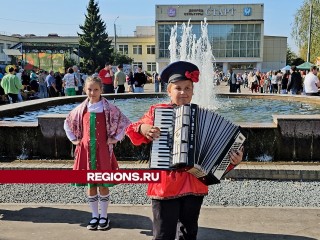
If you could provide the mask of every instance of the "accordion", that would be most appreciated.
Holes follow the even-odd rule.
[[[246,139],[241,132],[239,127],[210,109],[203,108],[195,104],[188,104],[174,108],[156,108],[154,114],[154,126],[160,127],[160,137],[156,139],[152,142],[149,166],[151,169],[174,170],[182,169],[194,175],[201,181],[207,185],[218,183],[230,165],[229,155],[230,151],[240,149]]]

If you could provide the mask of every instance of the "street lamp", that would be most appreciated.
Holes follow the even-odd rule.
[[[119,17],[118,15],[114,21],[114,43],[115,41],[114,51],[117,52],[117,42],[116,27],[116,21]]]

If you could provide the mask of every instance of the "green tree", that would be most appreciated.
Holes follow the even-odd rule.
[[[124,55],[119,52],[113,52],[111,58],[114,65],[123,64],[130,64],[135,60],[126,55]]]
[[[307,58],[308,39],[309,35],[310,9],[310,3],[312,3],[312,21],[310,53],[310,62],[315,62],[316,57],[320,56],[320,46],[317,42],[320,37],[320,31],[319,27],[320,19],[320,0],[304,0],[303,4],[297,11],[295,15],[294,22],[292,30],[292,35],[300,49],[300,57],[306,60]]]
[[[77,65],[77,61],[75,59],[71,58],[71,54],[69,53],[65,53],[64,64],[65,69],[66,69],[75,65]]]
[[[93,73],[95,69],[104,67],[105,63],[110,60],[113,50],[111,46],[111,40],[108,39],[108,35],[106,32],[106,26],[101,17],[99,13],[99,9],[98,4],[93,0],[89,0],[89,4],[87,8],[87,13],[85,16],[85,20],[84,25],[79,26],[83,33],[78,33],[79,39],[79,48],[81,53],[80,57],[83,58],[83,62],[84,68]]]
[[[294,59],[293,60],[291,65],[299,66],[300,65],[304,63],[306,61],[299,57]]]
[[[292,64],[293,60],[297,58],[297,56],[294,52],[293,53],[291,49],[287,44],[287,48],[286,61],[286,65],[291,65],[289,66],[294,65]]]

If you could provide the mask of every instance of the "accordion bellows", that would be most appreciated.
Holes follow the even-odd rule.
[[[241,131],[240,127],[231,122],[213,111],[213,110],[201,107],[195,104],[189,104],[173,108],[156,108],[154,115],[154,126],[160,127],[160,137],[152,142],[149,166],[151,169],[176,170],[182,169],[189,172],[195,176],[201,181],[208,185],[218,183],[230,165],[229,154],[231,150],[238,150],[243,145],[245,138]]]

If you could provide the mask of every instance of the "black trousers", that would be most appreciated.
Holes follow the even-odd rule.
[[[118,88],[117,93],[124,93],[125,92],[125,88],[124,85],[118,85]]]
[[[49,97],[57,97],[57,93],[54,88],[54,87],[51,86],[46,89],[48,89]]]
[[[110,93],[114,93],[114,88],[113,84],[103,84],[103,93],[106,94]]]
[[[187,196],[181,197],[175,199],[163,200],[152,200],[153,222],[153,240],[172,240],[176,239],[176,234],[179,240],[196,240],[198,229],[198,221],[200,210],[203,200],[204,196],[196,196],[191,195]]]
[[[17,103],[18,101],[18,94],[8,93],[8,95],[11,99],[12,103]]]

